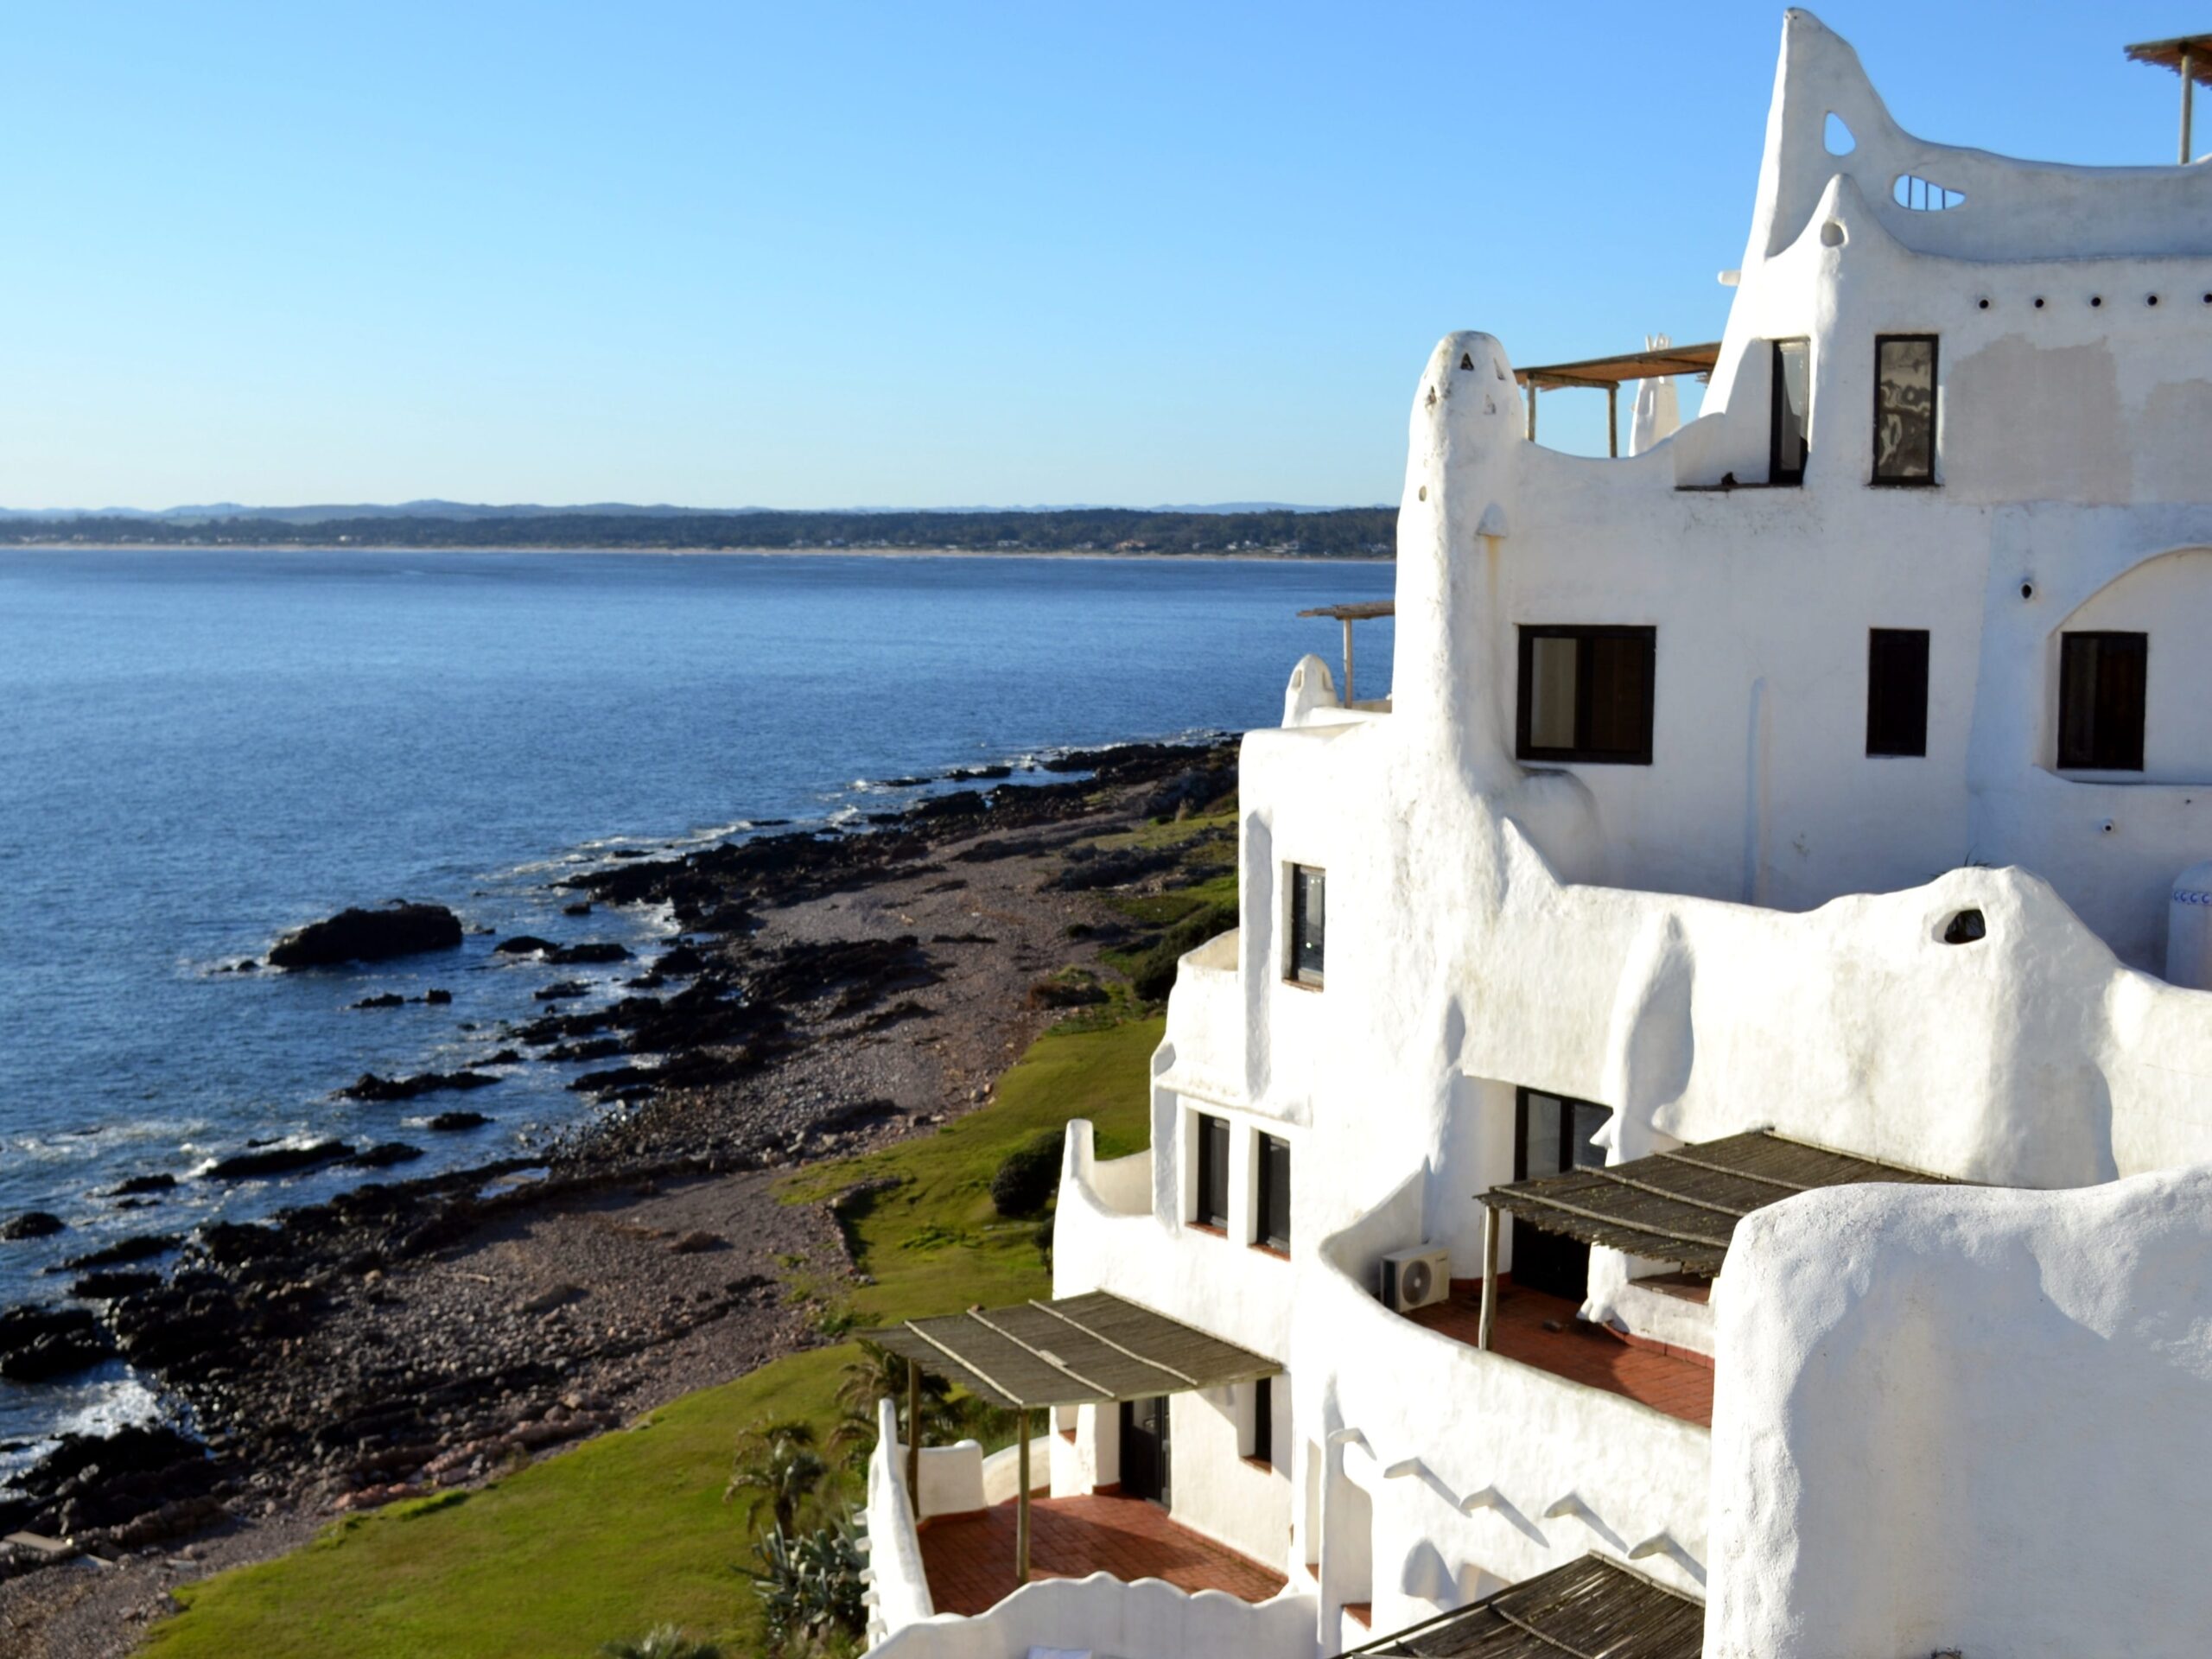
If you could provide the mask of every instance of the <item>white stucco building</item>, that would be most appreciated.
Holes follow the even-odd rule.
[[[1389,1652],[1537,1652],[1471,1643],[1618,1594],[1643,1624],[1605,1652],[1626,1659],[2202,1654],[2212,1646],[2212,165],[2075,168],[1925,143],[1893,124],[1847,44],[1797,10],[1788,14],[1751,227],[1700,416],[1668,435],[1640,408],[1633,454],[1586,459],[1542,448],[1505,344],[1472,331],[1440,342],[1414,391],[1400,517],[1391,696],[1345,707],[1319,657],[1295,665],[1281,728],[1249,734],[1242,752],[1241,926],[1183,960],[1153,1074],[1151,1151],[1105,1164],[1071,1124],[1058,1211],[1056,1294],[1106,1292],[1266,1361],[1268,1377],[1224,1354],[1163,1401],[1120,1398],[1070,1346],[1007,1338],[1071,1382],[1037,1453],[1066,1526],[1094,1493],[1158,1501],[1161,1560],[1217,1546],[1280,1580],[1239,1595],[1107,1575],[1033,1583],[972,1618],[939,1608],[898,1447],[878,1452],[868,1512],[879,1652],[998,1657],[1046,1646],[1137,1659],[1230,1652],[1317,1659],[1421,1627]],[[1018,1478],[950,1447],[923,1453],[922,1513],[984,1515]],[[990,1377],[953,1332],[948,1369]]]

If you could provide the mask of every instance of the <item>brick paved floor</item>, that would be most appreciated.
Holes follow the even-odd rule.
[[[1187,1592],[1216,1588],[1251,1602],[1266,1600],[1284,1588],[1286,1576],[1179,1526],[1159,1506],[1137,1499],[1108,1495],[1032,1500],[1032,1578],[1082,1578],[1102,1570],[1126,1581],[1158,1577]],[[969,1615],[981,1613],[1014,1591],[1015,1503],[1007,1502],[968,1516],[938,1517],[924,1522],[918,1536],[924,1564],[936,1611]]]
[[[1629,1397],[1681,1420],[1710,1427],[1714,1374],[1711,1366],[1646,1347],[1632,1345],[1600,1326],[1576,1319],[1576,1302],[1513,1285],[1502,1281],[1493,1329],[1493,1351],[1553,1374]],[[1451,1299],[1408,1315],[1424,1326],[1473,1346],[1478,1333],[1479,1290],[1455,1290]]]

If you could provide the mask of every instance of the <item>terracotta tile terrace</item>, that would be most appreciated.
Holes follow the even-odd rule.
[[[1032,1499],[1032,1578],[1083,1578],[1103,1570],[1124,1581],[1158,1577],[1188,1592],[1213,1588],[1256,1604],[1281,1592],[1287,1577],[1174,1522],[1164,1510],[1141,1499],[1109,1495]],[[936,1611],[971,1616],[983,1612],[1015,1590],[1015,1504],[1009,1501],[972,1514],[935,1517],[921,1524],[918,1543]]]
[[[1680,1420],[1710,1427],[1715,1374],[1710,1364],[1650,1345],[1632,1344],[1610,1331],[1576,1317],[1578,1304],[1567,1299],[1521,1287],[1502,1276],[1493,1328],[1493,1351],[1549,1373],[1630,1398]],[[1451,1299],[1407,1315],[1422,1326],[1472,1346],[1478,1341],[1480,1286],[1464,1288],[1455,1281]]]

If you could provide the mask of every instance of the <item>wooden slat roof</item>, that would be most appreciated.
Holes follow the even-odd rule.
[[[1872,1181],[1945,1185],[1942,1178],[1793,1141],[1766,1131],[1752,1131],[1610,1166],[1580,1168],[1494,1188],[1484,1197],[1486,1203],[1551,1231],[1679,1266],[1688,1272],[1711,1278],[1720,1272],[1737,1220],[1756,1210],[1806,1190]]]
[[[2202,34],[2127,46],[2124,52],[2130,60],[2166,67],[2179,73],[2183,56],[2190,57],[2192,82],[2212,86],[2212,34]]]
[[[1103,1403],[1210,1388],[1276,1374],[1281,1368],[1273,1360],[1109,1293],[1096,1292],[1071,1298],[1023,1303],[862,1331],[857,1335],[955,1382],[995,1405],[1014,1409]]]
[[[1506,1589],[1475,1604],[1351,1651],[1358,1655],[1402,1656],[1414,1659],[1700,1659],[1705,1610],[1700,1602],[1607,1558],[1593,1554]]]
[[[1624,382],[1682,374],[1709,374],[1717,363],[1722,342],[1713,341],[1553,365],[1524,367],[1516,370],[1516,382],[1540,387],[1617,385]]]
[[[1325,617],[1340,620],[1371,620],[1395,616],[1395,601],[1385,601],[1352,603],[1322,607],[1303,610],[1296,613],[1301,618]]]

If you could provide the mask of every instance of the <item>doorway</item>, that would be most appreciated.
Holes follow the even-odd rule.
[[[1515,1180],[1525,1180],[1605,1164],[1605,1152],[1592,1141],[1611,1116],[1610,1108],[1523,1087],[1516,1092]],[[1575,1239],[1535,1226],[1516,1215],[1513,1224],[1512,1278],[1514,1284],[1581,1302],[1586,1298],[1589,1246]]]
[[[1165,1395],[1122,1402],[1120,1407],[1121,1483],[1125,1494],[1167,1506],[1170,1501],[1170,1428],[1169,1400]]]

